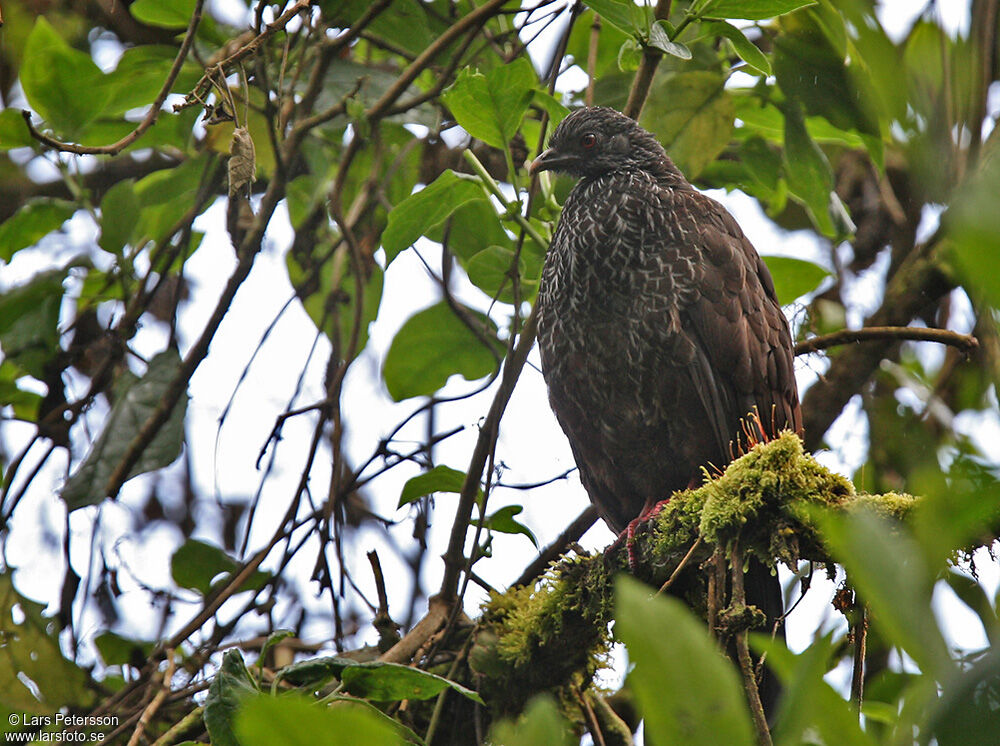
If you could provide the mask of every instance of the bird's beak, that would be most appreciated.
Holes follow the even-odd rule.
[[[547,170],[564,170],[564,168],[573,158],[557,151],[552,148],[548,148],[536,157],[531,163],[529,167],[529,174],[534,175],[539,172]]]

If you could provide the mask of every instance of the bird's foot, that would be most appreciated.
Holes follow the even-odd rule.
[[[639,564],[635,544],[635,536],[637,528],[640,524],[657,516],[668,502],[670,498],[645,505],[639,516],[629,522],[624,530],[609,548],[609,552],[618,546],[624,540],[626,549],[629,569],[634,576]]]

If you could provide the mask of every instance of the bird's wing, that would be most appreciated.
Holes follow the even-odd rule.
[[[729,445],[740,430],[740,420],[756,409],[768,437],[783,428],[802,429],[794,374],[792,345],[788,325],[779,304],[767,268],[730,214],[718,203],[692,189],[671,191],[667,208],[656,210],[654,220],[663,222],[651,232],[659,236],[660,252],[684,258],[680,265],[687,268],[686,276],[673,278],[677,289],[679,323],[689,344],[690,362],[686,368],[725,456],[729,456]]]

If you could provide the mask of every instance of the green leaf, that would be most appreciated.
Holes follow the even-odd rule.
[[[416,396],[430,396],[444,386],[450,376],[458,374],[469,380],[476,380],[496,371],[498,356],[503,348],[496,336],[496,326],[489,318],[466,307],[465,313],[478,327],[481,333],[490,343],[490,348],[462,322],[444,301],[415,314],[406,321],[393,340],[384,361],[383,378],[391,396],[397,401]]]
[[[397,701],[407,699],[425,700],[435,696],[448,687],[479,704],[484,704],[479,694],[457,683],[442,677],[413,667],[392,663],[374,661],[350,666],[344,669],[341,676],[345,689],[356,696],[377,701]]]
[[[107,666],[142,665],[154,648],[152,642],[128,638],[110,631],[105,631],[95,637],[94,641],[103,662]]]
[[[765,54],[752,42],[748,39],[740,29],[725,21],[706,22],[703,26],[707,34],[714,36],[722,36],[730,41],[737,55],[752,68],[757,72],[767,76],[771,75],[771,66]]]
[[[175,583],[181,587],[198,591],[205,596],[210,592],[213,580],[221,574],[232,572],[239,564],[220,548],[197,539],[189,539],[176,550],[171,558],[171,575]]]
[[[830,635],[816,639],[801,655],[797,656],[788,651],[782,642],[763,635],[751,635],[751,643],[755,649],[766,651],[768,663],[780,677],[784,687],[778,710],[774,732],[774,743],[783,745],[816,743],[815,735],[821,736],[821,743],[843,746],[874,746],[874,740],[861,729],[857,715],[846,701],[823,679],[831,665],[833,646]]]
[[[84,460],[69,478],[60,493],[69,510],[99,503],[104,497],[103,490],[136,435],[160,403],[181,364],[180,355],[173,349],[159,353],[151,360],[144,376],[140,380],[128,372],[124,373],[115,388],[115,403],[100,434]],[[128,478],[169,465],[180,455],[184,436],[184,421],[187,405],[187,395],[183,394],[178,401],[169,418],[129,472]]]
[[[641,44],[634,39],[630,38],[625,40],[619,48],[617,61],[619,70],[623,72],[632,72],[637,70],[642,60],[643,53]]]
[[[335,677],[339,677],[345,668],[356,663],[352,660],[333,656],[326,656],[307,660],[295,662],[281,669],[278,673],[278,678],[301,687],[313,686]]]
[[[411,478],[405,483],[398,502],[397,509],[413,502],[426,495],[438,492],[460,493],[466,477],[464,472],[442,465],[437,465],[429,471]]]
[[[950,207],[943,220],[956,263],[963,278],[985,296],[989,303],[995,308],[1000,308],[1000,272],[996,272],[996,261],[1000,254],[1000,211],[995,209],[996,194],[1000,194],[1000,162],[995,158],[987,158],[979,171],[954,193]]]
[[[817,229],[825,236],[835,237],[837,232],[830,214],[831,196],[833,188],[833,177],[830,165],[826,157],[807,132],[800,113],[795,107],[787,107],[785,113],[785,170],[790,191],[806,206]]]
[[[634,668],[628,677],[645,721],[648,739],[662,746],[674,744],[686,746],[752,746],[754,739],[750,718],[736,671],[720,653],[704,625],[677,599],[666,597],[650,598],[651,589],[624,575],[615,584],[615,632],[626,644]]]
[[[570,110],[548,92],[536,89],[532,93],[532,104],[543,110],[548,114],[550,131],[570,113]]]
[[[203,595],[207,595],[218,586],[227,582],[231,573],[237,570],[240,564],[219,547],[194,539],[189,539],[175,551],[171,559],[171,577],[180,586],[197,591]],[[270,578],[270,574],[259,570],[252,573],[240,588],[240,591],[255,589],[259,587]]]
[[[829,513],[821,516],[822,535],[834,558],[844,566],[849,580],[872,610],[872,619],[889,643],[901,646],[925,672],[941,681],[954,671],[945,642],[937,625],[931,605],[931,599],[936,572],[926,564],[919,547],[903,525],[867,511],[858,511],[847,515]]]
[[[830,276],[830,272],[821,266],[814,263],[789,257],[763,256],[763,260],[767,266],[774,281],[780,305],[787,305],[803,295],[815,289],[826,277]]]
[[[733,18],[749,20],[764,20],[792,12],[800,8],[815,5],[817,0],[712,0],[700,15],[706,18]]]
[[[489,742],[501,746],[570,746],[578,741],[572,734],[568,723],[550,694],[544,694],[533,698],[520,716],[515,720],[503,720],[495,724],[492,731],[493,735]]]
[[[498,510],[483,520],[476,519],[472,520],[473,525],[481,526],[492,531],[509,534],[521,534],[526,536],[537,549],[537,541],[533,533],[524,525],[514,519],[515,516],[523,512],[523,507],[519,505],[509,505]]]
[[[51,198],[37,198],[29,201],[22,206],[10,217],[0,225],[0,259],[8,262],[17,251],[33,245],[50,233],[60,229],[65,221],[72,217],[76,209],[73,203],[63,200]]]
[[[12,712],[50,715],[59,708],[71,706],[86,711],[96,704],[96,698],[85,670],[63,656],[59,636],[59,626],[55,618],[42,616],[46,606],[22,595],[16,590],[9,572],[2,572],[0,576],[0,653],[4,661],[0,668],[0,711],[7,707]]]
[[[671,40],[666,29],[666,21],[660,20],[650,26],[649,32],[648,45],[661,51],[684,60],[690,60],[692,56],[691,52],[684,44],[677,42]]]
[[[222,664],[211,684],[205,701],[203,718],[213,746],[247,746],[242,733],[238,739],[234,729],[235,717],[242,703],[258,694],[258,686],[247,668],[242,656],[238,650],[230,649],[224,655]]]
[[[133,242],[140,217],[140,203],[136,196],[134,181],[129,179],[118,182],[105,193],[100,203],[100,222],[101,232],[98,242],[101,248],[108,252],[119,256],[123,255],[125,247]]]
[[[491,298],[507,303],[514,303],[514,292],[513,281],[510,276],[511,269],[514,264],[515,252],[507,246],[493,245],[475,254],[463,265],[472,283],[478,287]],[[528,259],[533,258],[522,251],[517,264],[517,270],[520,285],[519,294],[522,301],[534,296],[540,271],[540,263],[536,263],[531,272],[527,272]]]
[[[66,270],[50,270],[37,275],[24,285],[12,287],[0,295],[0,341],[5,359],[35,378],[44,381],[48,362],[60,352],[58,327],[59,311],[63,297],[63,282],[66,276]]]
[[[401,732],[377,716],[361,703],[338,702],[330,706],[323,706],[298,695],[277,697],[258,696],[244,700],[235,717],[235,733],[239,736],[238,746],[402,746],[406,743]],[[219,743],[211,733],[212,746],[230,746],[229,742]]]
[[[934,705],[929,724],[927,742],[935,742],[941,746],[996,746],[1000,741],[1000,706],[997,698],[1000,691],[1000,652],[992,647],[973,665],[945,684],[940,698]]]
[[[35,421],[43,397],[36,392],[24,390],[17,385],[17,380],[24,375],[22,370],[15,364],[7,359],[0,363],[0,405],[12,407],[15,418],[31,421]]]
[[[33,109],[52,127],[70,137],[77,135],[103,111],[110,94],[104,86],[104,75],[88,54],[72,48],[60,37],[44,16],[39,16],[26,42],[20,72],[20,80],[26,98]]]
[[[298,242],[285,256],[289,279],[310,318],[345,355],[354,329],[357,290],[354,265],[346,257],[346,244],[343,251],[330,253],[322,250],[324,243]],[[384,272],[373,263],[364,268],[371,272],[363,281],[360,325],[355,356],[361,353],[367,343],[370,326],[377,316],[383,292]],[[325,260],[317,266],[317,256]]]
[[[525,57],[519,57],[511,63],[494,68],[485,75],[465,68],[459,74],[454,84],[443,93],[442,97],[458,123],[472,136],[479,139],[496,148],[504,149],[520,126],[521,121],[532,99],[537,78],[529,60]]]
[[[641,122],[659,138],[669,154],[689,179],[694,179],[729,143],[734,123],[734,106],[731,96],[724,88],[725,80],[721,75],[708,71],[693,71],[669,75],[646,104]]]
[[[411,195],[395,206],[388,216],[388,224],[382,235],[382,245],[386,252],[387,263],[392,261],[400,252],[413,244],[418,238],[443,221],[460,207],[470,201],[483,198],[483,190],[477,182],[461,177],[447,168],[438,178],[421,190]]]
[[[827,33],[807,14],[803,24],[792,32],[782,33],[775,38],[774,71],[780,87],[790,101],[802,105],[808,114],[822,116],[839,129],[847,131],[853,130],[878,137],[881,127],[870,82],[863,71],[849,66],[844,52],[834,47],[829,37],[836,35]],[[836,19],[843,27],[843,22],[838,15]]]
[[[430,230],[426,234],[431,240],[443,243],[447,241],[448,250],[458,258],[463,267],[467,269],[469,260],[475,255],[493,245],[507,246],[512,244],[512,240],[502,224],[500,218],[491,202],[483,196],[465,203],[455,210],[447,221]]]
[[[32,147],[36,142],[29,132],[21,112],[12,108],[5,108],[0,113],[0,150],[7,150],[19,147]]]
[[[136,0],[129,8],[133,18],[148,25],[166,28],[185,28],[189,24],[195,8],[195,0]]]
[[[174,63],[177,51],[173,46],[148,44],[125,49],[114,70],[106,75],[103,84],[109,91],[108,107],[103,112],[105,117],[120,115],[132,109],[150,105],[159,93]],[[171,88],[172,92],[181,93],[190,91],[201,77],[201,70],[195,64],[185,64]],[[157,8],[166,8],[167,4],[156,1]],[[159,119],[155,126],[156,130],[162,126]],[[129,128],[134,128],[134,123],[128,123]],[[139,142],[147,143],[145,136]],[[131,5],[133,11],[139,3]],[[187,19],[182,25],[187,26]]]
[[[645,32],[645,28],[637,28],[635,24],[634,6],[633,0],[588,0],[585,4],[601,17],[602,21],[606,21],[627,34],[632,35],[637,31]]]
[[[196,193],[206,170],[210,156],[204,155],[184,161],[176,167],[156,171],[137,181],[134,187],[135,196],[141,206],[141,210],[134,242],[140,244],[147,240],[159,240],[165,238],[168,231],[175,226],[190,209],[192,195]]]

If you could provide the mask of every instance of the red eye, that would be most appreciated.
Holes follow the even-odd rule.
[[[596,144],[597,138],[593,133],[588,133],[581,136],[580,140],[580,144],[583,149],[588,150],[593,148]]]

